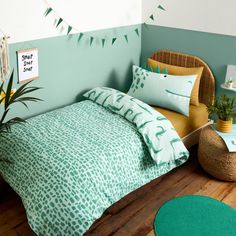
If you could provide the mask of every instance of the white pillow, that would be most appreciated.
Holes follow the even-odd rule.
[[[162,74],[151,72],[139,67],[134,65],[133,68],[133,82],[129,90],[128,94],[131,96],[151,105],[158,106],[172,110],[180,113],[186,116],[189,116],[189,107],[191,92],[193,88],[197,75],[193,75],[179,76]]]

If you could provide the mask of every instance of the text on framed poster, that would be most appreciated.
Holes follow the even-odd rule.
[[[21,83],[36,79],[40,78],[39,77],[38,57],[38,50],[37,48],[33,48],[31,49],[21,50],[17,51],[18,70],[18,82]]]

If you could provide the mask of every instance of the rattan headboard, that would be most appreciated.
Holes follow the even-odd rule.
[[[166,50],[162,50],[154,53],[150,58],[157,60],[164,63],[178,66],[187,67],[201,67],[203,66],[204,68],[201,79],[199,93],[199,101],[202,103],[206,104],[206,105],[213,102],[215,95],[215,80],[212,72],[208,65],[201,59],[199,57],[175,52]]]

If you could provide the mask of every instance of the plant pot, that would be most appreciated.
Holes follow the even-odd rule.
[[[223,121],[225,120],[218,119],[216,123],[216,127],[218,131],[226,133],[229,132],[231,132],[233,127],[233,121],[232,119],[228,121]]]

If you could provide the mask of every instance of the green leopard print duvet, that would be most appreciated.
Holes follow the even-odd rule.
[[[1,140],[0,158],[5,158],[13,163],[0,162],[0,172],[3,177],[21,197],[26,210],[29,224],[36,234],[41,236],[54,235],[70,236],[81,235],[86,232],[96,219],[98,219],[107,208],[127,194],[172,169],[186,160],[187,156],[183,157],[181,163],[173,160],[160,165],[152,159],[144,142],[141,135],[134,125],[119,115],[113,113],[91,101],[85,101],[32,118],[24,125],[17,124],[12,127],[12,132]]]

